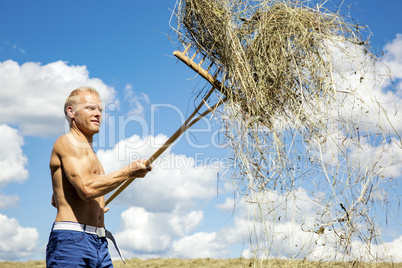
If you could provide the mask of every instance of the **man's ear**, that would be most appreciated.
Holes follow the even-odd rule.
[[[72,120],[74,117],[75,113],[72,107],[73,106],[69,106],[67,109],[67,114]]]

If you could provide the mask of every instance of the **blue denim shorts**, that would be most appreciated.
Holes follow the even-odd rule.
[[[112,261],[108,251],[108,243],[106,238],[100,238],[96,235],[90,234],[84,232],[65,230],[53,230],[50,235],[46,251],[46,268],[61,267],[95,267],[93,268],[113,267]]]

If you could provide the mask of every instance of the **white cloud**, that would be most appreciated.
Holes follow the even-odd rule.
[[[117,197],[115,202],[121,205],[134,205],[121,214],[121,228],[115,235],[123,251],[125,257],[139,257],[143,258],[166,257],[206,257],[217,256],[223,252],[219,249],[227,247],[220,243],[215,233],[209,233],[195,232],[203,222],[203,212],[198,209],[197,201],[204,200],[209,200],[216,195],[216,174],[218,167],[205,165],[201,158],[198,163],[195,158],[173,154],[170,148],[153,163],[153,171],[144,178],[137,179]],[[147,158],[161,146],[168,138],[164,135],[141,137],[135,135],[120,142],[112,150],[99,150],[97,154],[100,161],[104,164],[105,172],[108,173],[120,168],[139,158]],[[190,243],[199,253],[191,252],[188,246]]]
[[[0,123],[5,123],[18,126],[23,135],[30,135],[49,136],[62,134],[64,127],[64,114],[63,109],[65,100],[71,91],[76,88],[82,86],[91,86],[96,88],[100,92],[102,100],[107,101],[111,101],[114,96],[114,89],[106,85],[99,79],[89,77],[89,73],[85,66],[70,66],[65,62],[59,61],[43,65],[39,63],[29,62],[20,65],[11,59],[0,63],[0,115],[1,113]]]
[[[26,51],[23,49],[17,46],[17,44],[13,44],[13,50],[16,51],[17,51],[23,54],[26,54]]]
[[[395,39],[391,42],[385,45],[384,49],[385,53],[385,59],[387,64],[391,70],[392,74],[393,74],[394,78],[401,79],[402,79],[402,34],[397,34]]]
[[[189,236],[184,237],[177,241],[174,241],[172,245],[172,251],[169,255],[175,258],[221,258],[227,254],[229,245],[226,245],[219,242],[220,239],[217,237],[217,233],[214,232],[210,233],[203,232],[199,232]]]
[[[115,235],[126,257],[136,257],[140,256],[144,258],[150,258],[159,255],[168,256],[171,249],[172,241],[185,235],[194,230],[200,224],[203,219],[203,213],[200,211],[184,211],[177,209],[170,212],[151,212],[147,211],[143,208],[137,207],[132,207],[122,213],[121,218],[121,230]]]
[[[168,229],[163,226],[169,221],[167,219],[169,215],[162,213],[154,213],[148,212],[143,208],[132,207],[122,213],[122,231],[117,233],[116,235],[122,248],[134,250],[142,252],[158,252],[166,250],[171,241],[171,236]]]
[[[139,94],[139,95],[134,92],[133,89],[132,85],[128,84],[127,84],[124,90],[125,93],[124,100],[127,101],[132,109],[128,114],[131,115],[138,115],[143,116],[144,114],[144,107],[143,103],[148,104],[150,103],[150,101],[147,94],[143,93]]]
[[[307,142],[307,148],[314,157],[322,158],[323,162],[339,168],[336,172],[347,168],[345,163],[363,174],[368,170],[377,175],[399,177],[402,166],[402,143],[399,137],[402,132],[402,87],[391,87],[390,78],[397,78],[402,77],[402,35],[398,34],[396,39],[384,47],[386,53],[383,61],[375,61],[366,55],[361,46],[340,43],[332,48],[335,74],[333,81],[334,85],[338,91],[325,111],[314,116],[322,124],[318,134],[310,138]]]
[[[218,170],[218,166],[210,166],[204,165],[202,159],[197,163],[194,158],[170,153],[170,147],[166,152],[159,157],[153,164],[153,171],[144,178],[135,180],[132,184],[122,192],[116,201],[120,204],[135,204],[152,211],[171,211],[179,204],[183,207],[190,208],[194,206],[196,199],[207,199],[216,195],[216,174]],[[155,137],[149,136],[142,139],[135,135],[125,140],[120,142],[112,150],[99,150],[97,154],[107,173],[111,172],[120,168],[139,158],[147,158],[160,147],[167,138],[165,135],[159,135]]]
[[[16,219],[12,218],[8,218],[7,216],[0,214],[0,260],[17,260],[23,258],[27,258],[33,254],[39,237],[38,231],[34,228],[25,227],[21,227]]]
[[[333,126],[329,126],[320,133],[326,133],[321,137],[315,136],[306,143],[306,148],[311,156],[323,162],[327,165],[338,168],[335,172],[346,171],[346,163],[350,166],[354,166],[354,175],[361,174],[366,174],[367,177],[374,176],[380,176],[390,178],[398,178],[402,171],[402,146],[401,141],[394,137],[389,137],[386,139],[382,139],[376,136],[367,136],[363,129],[358,136],[356,131],[352,136],[350,131],[348,137],[343,129],[334,129]]]
[[[146,259],[159,257],[170,258],[220,258],[227,256],[230,245],[215,232],[197,232],[193,233],[201,224],[204,219],[203,212],[194,210],[191,211],[187,210],[175,209],[169,212],[151,212],[139,207],[132,207],[122,213],[121,220],[121,228],[115,235],[126,259],[127,258],[142,258]],[[113,257],[117,257],[116,252],[112,251]]]
[[[251,202],[247,202],[243,199],[236,202],[236,209],[233,225],[218,231],[216,235],[228,245],[244,243],[243,258],[257,257],[291,258],[327,261],[325,260],[341,260],[346,261],[355,259],[369,261],[374,260],[400,262],[402,258],[401,250],[402,244],[402,237],[397,238],[393,241],[379,244],[370,243],[366,244],[354,239],[351,242],[347,253],[338,236],[334,233],[334,227],[339,235],[343,232],[339,224],[327,225],[320,225],[318,220],[323,209],[320,202],[308,195],[305,190],[300,189],[292,193],[281,194],[275,191],[267,191],[249,198]],[[234,200],[228,198],[219,208],[226,210],[233,209]],[[364,226],[362,226],[361,232],[364,232]],[[322,232],[318,232],[322,226]]]
[[[402,262],[402,236],[390,242],[384,242],[379,245],[371,245],[371,252],[369,253],[364,250],[364,246],[359,242],[354,242],[353,248],[357,249],[356,252],[357,256],[361,256],[365,259],[368,260],[374,256],[378,256],[379,260],[382,260],[387,262],[391,262],[398,263]]]
[[[395,139],[389,139],[389,143],[383,143],[379,145],[375,146],[371,143],[367,142],[363,137],[361,140],[360,146],[353,151],[352,150],[351,157],[352,163],[355,163],[356,168],[360,167],[362,174],[367,170],[372,170],[376,174],[380,175],[384,177],[398,178],[402,172],[402,150],[400,142]]]
[[[127,194],[126,201],[135,203],[153,210],[169,210],[173,208],[175,204],[179,204],[183,207],[192,207],[196,199],[209,199],[216,195],[216,177],[217,169],[201,166],[196,166],[192,158],[181,155],[170,154],[169,156],[162,157],[159,161],[155,163],[155,171],[146,178],[138,181],[135,186]],[[165,162],[168,164],[162,167],[161,162]],[[180,164],[184,162],[183,169],[180,169]],[[158,168],[159,163],[161,166]],[[152,197],[158,197],[157,199]]]
[[[136,257],[145,259],[161,257],[178,258],[224,258],[230,255],[230,249],[236,245],[242,248],[242,256],[248,258],[258,257],[283,258],[291,258],[327,261],[332,260],[341,260],[346,261],[356,259],[368,261],[375,259],[379,261],[392,261],[397,262],[402,260],[401,250],[402,244],[402,236],[392,241],[379,244],[364,244],[357,240],[352,240],[347,253],[337,236],[343,232],[339,224],[327,225],[319,225],[316,219],[321,217],[324,208],[322,202],[311,196],[303,188],[294,192],[283,194],[276,191],[267,191],[249,198],[248,203],[243,199],[234,200],[228,197],[224,203],[216,207],[222,211],[229,214],[233,213],[233,222],[228,226],[209,232],[200,230],[204,217],[203,212],[195,210],[181,210],[178,205],[175,210],[164,212],[152,212],[140,207],[131,207],[122,213],[120,230],[115,234],[126,258]],[[334,231],[335,227],[338,235]],[[319,232],[322,226],[323,230]]]
[[[4,209],[16,206],[19,200],[19,197],[16,195],[9,196],[7,195],[0,194],[0,209]]]
[[[2,124],[0,128],[0,186],[10,182],[21,182],[25,181],[28,177],[28,172],[26,168],[27,163],[27,159],[22,150],[23,140],[22,136],[17,132],[19,131],[6,125]]]
[[[332,82],[337,91],[335,99],[330,100],[333,105],[328,107],[329,111],[332,115],[332,118],[346,125],[360,127],[361,131],[377,132],[379,128],[383,131],[393,132],[394,128],[398,131],[402,130],[401,115],[398,111],[402,102],[402,92],[394,91],[389,87],[392,74],[402,73],[402,68],[398,67],[399,62],[402,62],[402,58],[396,50],[393,44],[398,41],[396,40],[390,44],[388,60],[374,60],[365,53],[363,47],[356,45],[339,43],[332,47],[332,58],[334,73],[333,80],[327,82]]]
[[[145,136],[141,137],[137,135],[134,135],[117,143],[113,148],[109,150],[99,149],[97,155],[104,168],[106,173],[112,172],[129,164],[133,161],[139,159],[147,159],[167,140],[167,136],[163,135],[157,135],[156,137],[150,136]],[[167,149],[162,156],[168,154],[172,148],[167,148]]]

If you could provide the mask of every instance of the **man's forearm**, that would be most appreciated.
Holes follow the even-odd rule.
[[[98,197],[103,196],[107,194],[115,189],[128,179],[132,179],[141,178],[145,176],[153,167],[145,165],[146,160],[138,160],[131,163],[127,166],[123,168],[111,173],[107,175],[92,175],[86,178],[83,178],[80,185],[76,185],[77,191],[80,196],[83,200],[91,200]]]
[[[85,200],[91,200],[101,196],[103,196],[109,193],[121,185],[125,181],[130,178],[131,178],[129,169],[127,167],[111,173],[107,175],[94,175],[90,177],[85,179],[85,182],[81,191],[80,197]]]

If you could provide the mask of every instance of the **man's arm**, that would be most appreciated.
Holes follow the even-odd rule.
[[[132,178],[140,178],[145,176],[148,172],[150,168],[145,165],[145,160],[138,160],[123,168],[107,175],[99,174],[102,169],[94,153],[88,149],[78,147],[73,145],[66,139],[61,139],[59,143],[55,144],[54,150],[58,155],[61,161],[63,171],[70,182],[73,185],[81,199],[86,200],[91,200],[95,198],[100,197],[114,190],[126,180]]]

